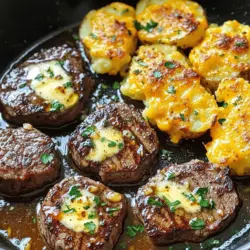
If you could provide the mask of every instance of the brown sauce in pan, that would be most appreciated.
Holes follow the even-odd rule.
[[[229,227],[221,233],[207,240],[203,244],[181,243],[163,247],[154,247],[144,232],[139,234],[135,238],[130,238],[126,233],[126,226],[140,223],[134,215],[133,211],[134,203],[134,196],[138,188],[143,182],[138,185],[121,187],[113,186],[112,188],[124,194],[130,203],[129,212],[124,224],[124,232],[120,237],[115,249],[144,250],[179,249],[210,249],[213,247],[219,247],[219,249],[235,249],[237,243],[242,244],[247,242],[247,235],[250,230],[250,195],[249,178],[245,178],[240,180],[235,180],[243,204],[234,222]],[[0,197],[0,242],[6,240],[19,249],[31,249],[36,250],[45,249],[44,244],[38,233],[36,222],[36,209],[37,205],[45,196],[49,187],[48,187],[33,198],[25,196],[14,202],[7,198]],[[169,141],[168,136],[158,131],[159,138],[161,143],[161,148],[168,150],[168,155],[164,157],[159,155],[158,163],[154,167],[151,174],[155,174],[156,170],[168,165],[170,163],[182,163],[196,158],[206,160],[204,147],[202,143],[210,140],[208,135],[196,140],[183,141],[178,145],[174,145]],[[96,103],[109,103],[112,101],[123,101],[134,104],[139,108],[143,107],[141,103],[133,102],[123,99],[119,91],[111,89],[114,81],[119,79],[112,77],[102,77],[98,76],[96,79],[96,89],[91,96],[89,104],[89,112],[95,109]],[[62,177],[77,174],[70,159],[67,156],[67,145],[68,136],[75,128],[79,121],[64,128],[49,130],[45,128],[41,128],[41,130],[51,136],[61,154],[62,162]],[[46,48],[65,43],[76,47],[78,43],[73,38],[77,28],[67,29],[46,38],[39,42],[37,46],[33,46],[31,51],[24,53],[30,55],[42,48]],[[0,127],[5,128],[12,125],[6,123],[0,116]],[[27,57],[17,59],[16,64]],[[218,243],[219,240],[219,244],[212,245],[211,243]],[[85,55],[82,56],[86,59]]]

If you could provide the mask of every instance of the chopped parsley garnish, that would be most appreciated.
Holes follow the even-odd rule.
[[[218,106],[221,107],[226,108],[228,105],[229,104],[223,101],[222,102],[218,102]]]
[[[118,36],[114,35],[111,37],[111,41],[114,42],[116,41],[116,37]]]
[[[119,143],[118,146],[119,149],[121,149],[125,146],[124,145],[123,143]]]
[[[134,74],[139,75],[141,72],[141,70],[137,69],[133,71]]]
[[[97,206],[106,206],[106,203],[101,201],[99,197],[97,196],[94,197],[94,202],[95,202]]]
[[[109,147],[113,147],[117,146],[117,143],[113,141],[109,141],[108,146]]]
[[[177,66],[172,62],[168,61],[166,62],[165,62],[164,66],[171,69],[175,68]]]
[[[211,199],[209,201],[210,208],[213,209],[214,209],[216,205],[214,201]]]
[[[223,123],[227,120],[225,118],[222,118],[218,119],[219,124],[222,125],[223,125]]]
[[[204,188],[195,188],[193,192],[194,194],[198,195],[203,198],[205,197],[205,196],[208,192],[208,188],[206,187],[202,187]]]
[[[169,159],[167,158],[173,153],[169,151],[164,149],[161,149],[160,154],[162,159],[167,160],[165,159]]]
[[[72,86],[72,82],[66,82],[63,86],[66,88],[71,88]]]
[[[19,88],[23,88],[28,84],[26,83],[22,83],[24,84],[20,84],[19,87]]]
[[[44,79],[44,75],[42,74],[38,74],[35,78],[35,80],[40,81],[42,81]]]
[[[199,114],[197,110],[194,110],[194,114],[197,116]]]
[[[194,197],[192,193],[187,193],[183,192],[182,194],[189,200],[193,202],[196,202],[196,198]]]
[[[112,207],[114,208],[108,208],[106,209],[107,213],[111,216],[113,216],[113,213],[117,211],[120,211],[120,208],[116,207]]]
[[[33,224],[36,224],[37,220],[36,217],[32,217],[32,220]]]
[[[182,203],[178,200],[174,201],[175,202],[170,202],[164,195],[163,197],[164,201],[165,201],[169,208],[171,212],[175,212],[177,206],[181,204]]]
[[[87,210],[91,207],[89,206],[84,206],[83,208],[86,210]]]
[[[63,210],[63,213],[69,213],[76,212],[75,208],[71,208],[67,205],[66,204],[67,210]]]
[[[114,94],[111,98],[113,101],[118,102],[119,101],[119,97],[115,95]]]
[[[210,207],[209,201],[206,199],[201,198],[203,197],[199,197],[198,202],[201,207],[205,208]]]
[[[90,35],[93,39],[97,39],[98,38],[96,34],[92,33],[90,33]]]
[[[149,197],[147,203],[148,205],[152,205],[160,207],[163,207],[164,205],[162,202],[157,200],[152,197]]]
[[[154,74],[154,77],[158,79],[162,77],[162,73],[159,71],[154,71],[153,76]]]
[[[101,88],[103,89],[107,89],[108,87],[109,86],[105,84],[101,84]]]
[[[89,219],[93,219],[97,217],[97,216],[96,212],[92,211],[94,212],[89,213],[88,218]]]
[[[235,46],[240,47],[245,47],[246,43],[242,41],[236,41],[235,44]]]
[[[169,86],[168,90],[167,88],[167,93],[171,94],[175,94],[176,92],[175,88],[172,84],[172,86]]]
[[[210,239],[200,244],[202,250],[203,249],[212,249],[212,247],[220,245],[220,241],[215,239]]]
[[[46,164],[51,163],[53,160],[54,159],[54,155],[53,154],[49,154],[43,153],[45,154],[41,154],[40,158],[43,163]]]
[[[87,137],[91,135],[95,132],[95,126],[89,126],[83,131],[82,135],[83,137]]]
[[[61,65],[59,66],[63,67],[65,62],[64,60],[61,60],[57,61],[56,65]]]
[[[72,186],[74,187],[71,187],[69,194],[73,199],[75,199],[81,197],[82,195],[80,191],[77,186]]]
[[[94,223],[92,221],[84,223],[84,228],[87,229],[88,233],[93,234],[95,233],[96,226],[95,223]]]
[[[94,147],[95,146],[94,142],[90,139],[87,139],[87,140],[83,142],[83,146],[90,147]]]
[[[142,28],[148,32],[152,32],[154,28],[158,26],[158,23],[153,21],[154,20],[149,20],[151,21],[147,23],[146,26],[145,26]]]
[[[239,101],[243,100],[242,99],[241,95],[240,97],[239,95],[236,100],[233,104],[235,106],[237,106]]]
[[[234,56],[235,59],[239,59],[239,57],[238,56]]]
[[[184,114],[180,114],[180,117],[182,121],[185,121],[185,117]]]
[[[148,64],[147,64],[141,60],[136,61],[138,64],[144,67],[148,66]]]
[[[120,83],[117,81],[116,80],[113,84],[112,88],[115,90],[120,88]]]
[[[50,78],[53,78],[54,77],[54,73],[51,69],[50,66],[47,71],[48,75],[49,73]]]
[[[189,223],[190,227],[195,230],[200,230],[204,228],[206,224],[205,224],[204,220],[203,220],[199,218],[194,218],[190,220]]]
[[[132,226],[127,226],[127,228],[126,232],[129,237],[134,237],[139,233],[143,233],[144,231],[144,226],[142,225],[130,225]]]
[[[56,100],[51,103],[50,111],[55,112],[57,112],[64,108],[64,105],[58,102],[60,101]]]
[[[130,11],[129,10],[128,8],[124,9],[123,9],[121,13],[122,15]]]
[[[175,173],[171,172],[167,172],[167,174],[166,179],[169,180],[170,180],[176,177]]]

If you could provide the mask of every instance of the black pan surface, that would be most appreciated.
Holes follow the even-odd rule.
[[[78,46],[77,41],[73,37],[77,31],[78,23],[87,12],[92,9],[98,8],[110,2],[111,1],[97,1],[65,0],[55,1],[47,0],[39,1],[25,0],[21,1],[11,0],[0,0],[0,59],[0,71],[3,76],[7,70],[24,59],[29,55],[42,48],[65,43],[65,42],[73,46]],[[135,246],[134,250],[193,249],[235,249],[250,249],[249,241],[250,243],[250,178],[234,179],[243,203],[235,222],[223,232],[207,240],[201,244],[182,243],[166,247],[154,248],[144,233],[133,239],[129,239],[124,231],[121,237],[115,248],[117,250],[123,249],[121,243],[126,243],[126,250],[131,246]],[[17,203],[12,202],[0,197],[0,236],[0,249],[22,249],[28,237],[32,237],[32,249],[38,250],[42,249],[42,245],[37,236],[37,232],[34,217],[35,219],[36,204],[40,202],[47,190],[45,190],[43,195],[33,199],[29,202],[22,201]],[[209,140],[209,135],[206,135],[196,140],[184,141],[177,146],[172,144],[169,140],[167,136],[157,131],[161,142],[161,147],[169,151],[169,155],[165,158],[159,157],[159,162],[152,173],[171,162],[178,163],[182,163],[195,158],[206,160],[204,146],[201,144]],[[220,24],[226,20],[235,19],[250,25],[250,2],[246,0],[228,1],[222,1],[206,0],[200,2],[207,12],[208,16],[210,22],[215,22]],[[52,136],[57,145],[58,150],[61,152],[65,177],[76,173],[71,167],[73,165],[66,156],[67,152],[65,145],[67,141],[67,135],[73,131],[76,125],[75,123],[67,127],[53,131],[42,128],[44,132]],[[118,79],[107,77],[100,77],[96,76],[97,89],[93,94],[89,106],[90,112],[95,108],[95,102],[109,102],[112,96],[115,95],[119,97],[121,102],[123,100],[119,92],[115,91],[111,88],[103,90],[100,83],[111,84]],[[111,187],[118,191],[123,192],[126,196],[130,203],[132,208],[134,204],[133,198],[138,186],[128,187]],[[4,240],[5,229],[8,224],[12,227],[11,242]],[[130,208],[130,212],[126,220],[124,228],[128,225],[137,222]],[[0,127],[3,128],[10,125],[0,119]],[[19,242],[16,238],[17,235],[21,235],[24,240]],[[132,5],[136,5],[136,1],[123,1]],[[44,36],[49,33],[51,34],[37,41],[37,39]],[[135,103],[136,106],[140,108],[141,104]],[[211,243],[216,243],[220,242],[212,247]],[[51,32],[58,29],[58,31]]]

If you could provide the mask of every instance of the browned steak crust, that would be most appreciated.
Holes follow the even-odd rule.
[[[240,201],[236,192],[232,181],[229,177],[227,168],[216,168],[214,165],[197,160],[193,160],[193,161],[179,165],[172,165],[159,171],[157,175],[149,180],[147,184],[139,189],[136,197],[136,201],[139,217],[142,221],[149,236],[155,244],[167,244],[175,242],[187,241],[194,242],[200,242],[212,234],[214,234],[226,227],[234,218],[240,203]],[[169,174],[167,173],[174,173],[175,177],[173,181],[180,184],[188,183],[191,192],[196,188],[203,187],[207,187],[208,191],[206,199],[215,201],[215,206],[213,209],[209,208],[202,208],[201,211],[194,213],[188,213],[181,207],[177,208],[175,212],[171,212],[169,207],[164,202],[164,200],[155,195],[154,190],[151,194],[147,193],[149,188],[153,190],[155,186]],[[197,218],[202,219],[205,223],[205,228],[198,230],[194,230],[189,223],[192,218]],[[162,202],[165,205],[161,207],[147,204],[150,197]]]
[[[96,173],[104,183],[134,183],[139,182],[150,168],[155,163],[158,150],[158,139],[156,133],[142,117],[141,112],[123,103],[115,103],[113,104],[105,105],[87,117],[83,123],[79,125],[75,132],[71,136],[69,142],[69,151],[76,165],[84,172]],[[85,142],[90,138],[81,136],[83,132],[87,127],[98,124],[96,123],[101,123],[103,127],[110,127],[117,129],[124,135],[124,131],[132,136],[123,136],[124,142],[124,146],[118,153],[101,162],[97,162],[88,160],[86,158],[92,148],[85,146]]]
[[[48,126],[57,126],[66,124],[76,119],[76,118],[83,109],[85,101],[86,101],[91,91],[94,84],[93,80],[83,68],[81,56],[79,51],[64,44],[63,46],[55,47],[45,50],[41,50],[41,52],[35,54],[28,59],[22,64],[11,70],[4,78],[0,85],[0,104],[2,107],[5,119],[18,124],[22,124],[26,122],[33,124],[31,125]],[[60,61],[65,72],[72,77],[72,85],[75,91],[79,96],[78,102],[70,108],[60,111],[56,111],[56,112],[48,110],[48,102],[41,97],[37,95],[30,85],[30,80],[27,80],[27,72],[26,67],[43,62],[46,62],[56,60]]]
[[[30,191],[32,191],[54,181],[59,175],[60,165],[60,161],[54,148],[54,145],[51,139],[46,135],[26,124],[23,128],[14,129],[8,128],[4,130],[0,130],[0,192],[9,195],[16,195]],[[51,155],[50,161],[44,164],[41,159],[42,154]]]
[[[96,182],[86,177],[77,176],[75,177],[67,178],[57,184],[50,190],[42,204],[40,209],[38,212],[38,226],[41,234],[45,240],[49,248],[57,250],[61,249],[68,250],[74,249],[75,250],[85,250],[89,249],[94,250],[111,250],[114,246],[122,230],[122,223],[127,211],[127,204],[123,194],[121,201],[113,203],[107,197],[108,193],[113,192],[113,191],[99,182]],[[76,184],[79,188],[88,190],[90,186],[99,187],[95,194],[100,200],[101,202],[106,204],[96,207],[100,222],[98,231],[94,234],[89,234],[85,232],[76,232],[65,227],[59,220],[60,209],[63,202],[63,195],[69,191]],[[111,214],[106,211],[111,208],[120,208]]]

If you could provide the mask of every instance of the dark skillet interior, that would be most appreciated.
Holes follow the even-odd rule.
[[[18,54],[22,55],[23,51],[40,38],[53,31],[79,21],[90,10],[100,7],[112,1],[52,0],[35,1],[31,0],[16,1],[14,0],[1,0],[0,5],[1,14],[0,19],[0,72],[4,74],[4,68],[13,61],[19,61],[15,58]],[[201,244],[177,244],[173,245],[173,249],[210,249],[209,244],[213,239],[220,240],[219,249],[237,249],[250,241],[250,197],[249,178],[245,178],[240,180],[235,180],[243,204],[235,221],[232,225],[223,232],[217,235]],[[42,196],[41,195],[29,202],[7,202],[0,197],[0,233],[9,226],[12,228],[12,237],[24,238],[27,237],[32,237],[32,249],[38,250],[42,248],[41,240],[37,237],[37,233],[35,221],[35,210],[36,204],[40,201]],[[206,10],[210,21],[211,22],[221,23],[227,20],[233,19],[250,24],[250,2],[247,0],[233,0],[229,1],[209,0],[199,1]],[[202,143],[209,139],[208,135],[198,139],[182,142],[177,146],[171,144],[165,135],[158,133],[161,143],[161,147],[171,152],[166,160],[159,156],[159,162],[153,171],[169,164],[169,162],[182,163],[192,159],[197,158],[205,160],[205,151]],[[71,44],[77,46],[76,41],[72,38],[73,34],[77,32],[77,25],[73,25],[70,29],[66,29],[40,40],[40,44],[27,53],[31,54],[43,47],[48,47],[65,43]],[[74,124],[66,128],[54,131],[42,130],[52,136],[62,154],[64,174],[68,176],[75,173],[70,167],[72,163],[63,154],[66,154],[65,145],[67,138],[67,134],[74,130],[75,126]],[[101,82],[112,85],[114,78],[97,78],[96,81],[99,86],[92,96],[91,101],[89,104],[90,110],[94,109],[95,102],[109,102],[111,96],[116,95],[120,96],[119,92],[110,89],[103,91],[100,86]],[[115,249],[121,249],[120,243],[126,242],[127,246],[135,245],[135,250],[158,249],[172,249],[168,247],[154,248],[144,234],[140,235],[132,240],[123,233]],[[124,193],[133,207],[133,196],[138,186],[132,187],[112,187],[117,190]],[[132,215],[131,209],[125,223],[124,227],[130,224],[138,223]],[[7,242],[0,238],[0,249],[14,249]],[[7,124],[0,119],[0,127],[4,128]],[[122,1],[135,6],[136,1]],[[20,242],[12,240],[13,243],[23,245],[25,241]],[[247,245],[244,249],[250,249]],[[136,104],[138,108],[142,105]]]

